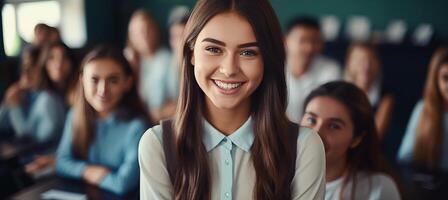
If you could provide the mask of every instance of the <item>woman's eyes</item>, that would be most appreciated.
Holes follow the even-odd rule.
[[[244,50],[242,51],[241,51],[240,55],[248,57],[255,56],[259,54],[255,51],[253,50]]]
[[[341,125],[340,125],[336,123],[330,123],[329,126],[332,130],[333,129],[337,130],[341,129]]]
[[[213,54],[217,54],[222,53],[222,50],[220,48],[214,47],[206,47],[205,50]]]
[[[252,57],[258,55],[258,52],[254,50],[246,49],[242,50],[241,50],[239,54],[242,56],[247,57]],[[206,51],[213,55],[217,55],[223,53],[223,51],[222,49],[217,47],[210,46],[205,48]]]
[[[315,125],[316,123],[316,119],[312,117],[308,117],[308,119],[307,117],[305,121],[306,125]]]

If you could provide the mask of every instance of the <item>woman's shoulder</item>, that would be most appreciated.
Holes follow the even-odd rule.
[[[304,146],[302,145],[311,146],[318,145],[316,146],[322,145],[323,148],[323,144],[321,139],[317,132],[316,133],[313,129],[306,127],[301,127],[303,126],[299,127],[299,132],[298,141],[298,146]]]
[[[162,144],[163,139],[162,136],[163,131],[162,130],[162,126],[160,125],[156,125],[150,128],[145,131],[140,142],[141,143],[153,143],[156,141]]]

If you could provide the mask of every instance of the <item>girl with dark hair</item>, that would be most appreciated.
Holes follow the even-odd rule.
[[[73,105],[74,101],[74,94],[77,81],[76,74],[77,76],[77,66],[73,55],[70,49],[61,41],[57,41],[49,44],[44,49],[42,53],[40,62],[42,66],[41,69],[41,80],[40,87],[43,89],[49,90],[60,95],[65,101],[68,106]]]
[[[38,59],[40,54],[40,49],[34,46],[30,46],[24,50],[22,55],[20,80],[8,88],[3,102],[0,108],[0,132],[6,132],[5,129],[11,129],[15,133],[15,137],[20,138],[29,138],[37,143],[44,144],[56,142],[59,138],[64,123],[65,111],[64,103],[56,94],[51,91],[39,88],[39,83],[40,79],[39,72],[40,68],[38,63]]]
[[[444,47],[437,50],[434,54],[431,60],[425,86],[423,100],[419,101],[416,105],[409,121],[404,138],[398,153],[398,161],[403,164],[413,164],[418,167],[422,167],[428,170],[441,170],[448,173],[448,83],[448,48]]]
[[[325,199],[329,200],[346,199],[362,199],[377,200],[384,199],[393,200],[400,199],[398,188],[387,169],[384,158],[382,157],[375,125],[372,109],[364,92],[354,85],[346,82],[338,81],[334,81],[323,85],[312,91],[305,101],[304,106],[305,113],[302,119],[301,125],[309,127],[318,132],[324,142],[326,153],[326,192]]]
[[[310,129],[300,128],[288,120],[285,114],[286,106],[286,88],[284,68],[285,54],[280,26],[273,9],[267,0],[199,0],[186,24],[183,52],[180,94],[175,119],[149,129],[142,138],[139,145],[140,181],[140,199],[174,199],[178,200],[209,199],[324,199],[325,162],[323,145],[318,135]]]
[[[134,189],[138,182],[137,146],[141,136],[147,126],[144,110],[139,100],[133,79],[133,72],[129,64],[119,50],[108,47],[97,47],[84,57],[81,68],[79,94],[72,110],[68,115],[62,139],[57,152],[56,167],[57,173],[62,176],[76,179],[80,179],[120,195]]]

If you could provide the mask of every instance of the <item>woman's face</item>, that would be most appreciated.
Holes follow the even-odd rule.
[[[170,36],[169,43],[170,41],[170,46],[174,53],[179,54],[182,52],[182,45],[183,33],[186,25],[179,23],[172,25],[169,30]]]
[[[82,76],[81,77],[84,90],[84,94],[87,101],[98,113],[100,117],[104,117],[114,110],[123,96],[129,89],[132,83],[132,78],[126,76],[120,65],[113,60],[105,58],[107,59],[99,59],[88,62],[84,67]]]
[[[146,54],[152,51],[156,43],[158,43],[158,32],[156,24],[153,21],[145,19],[143,16],[138,16],[131,19],[131,20],[128,31],[129,31],[129,40],[132,45],[139,54]]]
[[[445,102],[447,102],[448,102],[448,64],[443,64],[439,70],[438,77],[437,77],[439,89],[440,89],[440,92]],[[445,103],[446,106],[447,103]]]
[[[379,67],[369,51],[365,48],[361,47],[354,47],[354,49],[352,50],[348,60],[348,68],[353,76],[354,82],[357,86],[363,89],[367,89],[368,85],[372,82],[374,78],[378,73]]]
[[[63,47],[59,46],[55,46],[50,50],[50,54],[46,63],[46,70],[49,77],[52,82],[58,83],[60,84],[66,82],[67,77],[68,77],[72,67],[70,62]]]
[[[301,125],[311,128],[317,132],[318,132],[322,139],[325,147],[326,152],[327,166],[330,167],[335,165],[340,166],[341,162],[346,162],[347,152],[354,143],[354,133],[353,135],[354,128],[353,123],[348,110],[345,106],[335,99],[328,97],[322,96],[320,97],[316,97],[310,101],[306,107],[305,114],[302,119]]]
[[[205,94],[206,98],[206,102],[208,106],[213,106],[219,109],[236,110],[241,108],[245,109],[250,106],[250,96],[260,84],[263,78],[263,70],[264,66],[262,56],[255,36],[251,26],[246,19],[233,12],[229,12],[216,15],[206,24],[199,34],[196,40],[191,61],[194,66],[194,72],[197,83]]]

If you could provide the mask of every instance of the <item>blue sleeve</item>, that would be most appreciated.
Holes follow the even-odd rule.
[[[419,101],[414,108],[410,119],[408,123],[407,128],[400,147],[397,158],[398,162],[404,164],[408,164],[413,161],[412,160],[416,137],[416,131],[420,117],[421,113],[423,109],[423,101]]]
[[[124,154],[124,159],[122,163],[119,168],[115,171],[111,171],[102,181],[98,187],[114,192],[116,194],[121,195],[125,194],[131,190],[137,188],[139,181],[139,176],[138,153],[138,144],[141,137],[147,128],[147,125],[142,121],[133,121],[132,125],[127,134],[128,138],[126,138],[126,148]]]
[[[30,136],[35,139],[39,143],[43,143],[52,141],[56,141],[59,137],[61,133],[64,122],[65,114],[65,110],[63,101],[57,97],[52,94],[45,92],[41,92],[36,100],[32,106],[32,110],[30,112],[28,116],[25,116],[22,108],[18,106],[11,108],[10,113],[11,121],[18,137],[21,137],[26,135]]]
[[[60,176],[76,179],[81,179],[83,173],[87,165],[87,161],[76,159],[73,154],[72,149],[72,130],[73,112],[70,112],[67,116],[64,129],[62,138],[59,145],[56,155],[56,170],[57,174],[62,175]]]
[[[10,106],[9,113],[9,118],[11,122],[12,127],[16,135],[16,137],[20,138],[28,135],[26,130],[27,130],[29,125],[25,115],[23,111],[23,108],[19,105],[11,107]]]
[[[8,107],[1,105],[0,108],[0,136],[3,132],[4,134],[4,131],[12,128],[8,117],[9,114]]]

